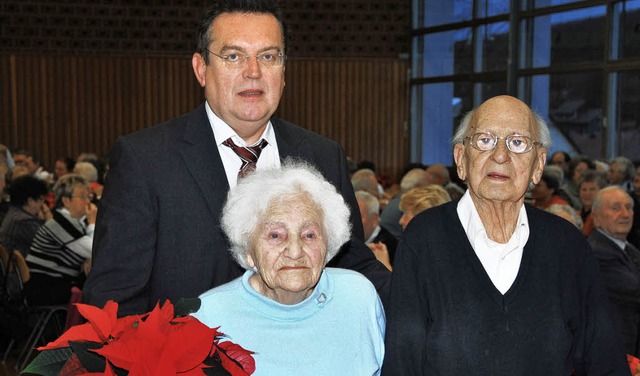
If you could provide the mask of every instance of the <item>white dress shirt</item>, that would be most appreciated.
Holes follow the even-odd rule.
[[[521,207],[515,230],[508,242],[504,244],[496,242],[488,238],[487,233],[468,191],[468,189],[459,202],[457,208],[457,213],[471,245],[495,287],[504,295],[510,288],[517,276],[522,258],[523,250],[529,236],[529,227],[525,207]]]
[[[256,170],[259,170],[280,167],[280,159],[275,134],[271,123],[269,122],[260,139],[253,145],[247,145],[244,140],[237,135],[234,130],[221,119],[215,115],[207,103],[205,101],[205,107],[208,118],[213,131],[217,147],[220,154],[230,188],[236,187],[238,174],[243,162],[232,149],[222,144],[227,139],[232,138],[235,144],[242,147],[253,146],[258,144],[262,138],[269,143],[262,151],[256,164]]]

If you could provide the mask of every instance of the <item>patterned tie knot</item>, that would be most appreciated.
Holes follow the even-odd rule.
[[[268,143],[265,139],[261,139],[261,140],[257,145],[253,146],[245,147],[241,147],[235,144],[231,138],[229,138],[223,142],[223,146],[224,145],[231,148],[240,158],[242,162],[242,165],[238,173],[238,177],[243,177],[247,175],[251,171],[255,170],[257,161],[260,155],[262,150]]]

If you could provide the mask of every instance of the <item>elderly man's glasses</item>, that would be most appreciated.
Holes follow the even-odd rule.
[[[283,65],[285,58],[284,53],[277,50],[268,50],[255,55],[256,60],[264,67],[271,68],[279,67]],[[225,66],[229,68],[238,68],[244,66],[248,59],[254,56],[241,52],[237,52],[221,55],[215,53],[207,49],[204,49],[212,55],[217,57],[223,60]]]
[[[540,144],[539,142],[533,141],[530,137],[521,135],[511,135],[504,137],[498,137],[488,132],[478,132],[469,137],[465,137],[465,140],[471,140],[471,146],[480,151],[489,151],[495,148],[499,139],[504,140],[509,151],[518,154],[529,152],[535,144]]]

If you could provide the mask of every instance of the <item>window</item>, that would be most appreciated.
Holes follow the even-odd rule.
[[[559,150],[605,160],[621,154],[640,164],[640,4],[640,0],[522,0],[518,2],[499,0],[413,0],[412,121],[412,161],[453,164],[449,141],[461,117],[467,112],[492,96],[506,94],[519,97],[549,122],[554,144],[549,153]],[[520,9],[509,9],[514,3]]]

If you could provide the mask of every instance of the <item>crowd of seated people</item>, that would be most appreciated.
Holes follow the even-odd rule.
[[[97,207],[104,176],[104,165],[94,153],[84,153],[79,156],[84,162],[76,163],[76,158],[65,156],[56,159],[53,173],[49,173],[36,154],[24,149],[11,150],[0,143],[0,244],[10,254],[16,249],[26,258],[31,278],[25,283],[23,293],[27,303],[32,306],[66,304],[70,301],[72,286],[81,287],[85,277],[90,269],[94,224],[96,219]],[[1,294],[3,307],[16,303],[5,294],[3,282]],[[0,344],[6,344],[9,339],[0,331]],[[91,171],[88,179],[75,172]],[[21,338],[13,338],[20,343]],[[9,265],[4,265],[6,271]]]

